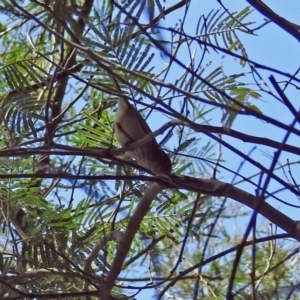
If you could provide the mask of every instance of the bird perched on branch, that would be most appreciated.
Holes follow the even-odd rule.
[[[139,112],[130,104],[125,96],[119,96],[118,101],[118,107],[114,121],[114,129],[116,138],[122,146],[128,145],[130,143],[140,140],[148,134],[152,132],[148,125]],[[168,155],[160,147],[155,138],[145,144],[127,152],[131,157],[135,158],[139,165],[144,167],[157,175],[166,175],[170,174],[172,167],[171,161]],[[115,86],[119,94],[122,93],[118,84],[115,79],[111,76]]]

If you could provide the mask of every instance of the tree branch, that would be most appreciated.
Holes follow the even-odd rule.
[[[140,201],[134,213],[130,219],[127,227],[121,240],[118,245],[116,255],[109,272],[105,280],[105,282],[103,281],[100,288],[100,300],[108,300],[110,293],[117,278],[123,266],[126,257],[130,249],[130,247],[144,217],[149,210],[152,202],[156,195],[162,191],[166,186],[162,184],[157,183],[153,183],[145,192],[144,196]]]
[[[172,181],[175,183],[178,188],[182,188],[199,193],[202,193],[208,195],[220,197],[227,197],[237,201],[247,206],[260,214],[279,227],[289,234],[291,236],[300,242],[300,223],[291,219],[283,213],[273,207],[264,200],[266,199],[260,199],[254,195],[251,194],[230,184],[222,182],[218,180],[214,179],[197,179],[190,177],[186,176],[182,177],[176,176],[171,176]]]
[[[248,3],[265,16],[280,27],[286,31],[295,38],[299,41],[300,41],[300,31],[299,33],[300,26],[293,23],[283,18],[277,14],[272,10],[265,4],[260,0],[248,0]]]
[[[105,247],[107,243],[107,242],[112,241],[120,242],[122,240],[123,234],[123,233],[118,230],[114,230],[112,231],[104,236],[104,237],[100,239],[99,243],[95,245],[92,251],[85,261],[84,270],[83,268],[84,273],[88,274],[90,273],[91,265],[92,261],[97,258],[99,251]],[[85,284],[83,291],[84,291],[87,289],[88,285],[88,281],[86,281]]]

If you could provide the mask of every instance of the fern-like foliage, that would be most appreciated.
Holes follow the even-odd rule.
[[[252,22],[245,22],[244,20],[251,14],[252,10],[250,7],[246,7],[246,8],[239,12],[234,12],[230,15],[223,10],[211,10],[207,16],[203,16],[199,23],[198,28],[197,34],[199,34],[199,42],[203,41],[207,43],[221,47],[225,46],[226,49],[231,50],[235,49],[240,51],[241,55],[245,58],[248,57],[245,49],[242,43],[237,36],[237,32],[241,31],[245,33],[252,34],[251,30],[250,32],[246,27],[254,23]],[[244,64],[243,59],[240,63]]]
[[[0,79],[2,83],[2,90],[7,92],[6,94],[2,94],[1,104],[1,116],[2,124],[9,132],[20,135],[31,134],[35,137],[37,137],[37,130],[36,122],[39,120],[44,120],[40,113],[45,105],[45,97],[44,92],[38,93],[37,89],[44,86],[43,82],[47,74],[37,65],[32,61],[28,60],[26,61],[20,61],[2,68],[0,72]]]

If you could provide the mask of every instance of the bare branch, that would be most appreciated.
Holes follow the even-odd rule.
[[[156,195],[162,191],[167,186],[157,183],[153,183],[146,191],[143,197],[140,201],[136,209],[129,222],[123,237],[119,243],[117,249],[116,256],[113,262],[110,270],[106,278],[102,283],[100,289],[100,299],[104,300],[108,300],[112,288],[123,266],[126,257],[130,249],[133,239],[135,236],[145,215],[146,215],[150,208],[152,202]]]
[[[97,258],[99,251],[105,247],[107,243],[107,242],[112,241],[120,242],[122,240],[123,234],[123,233],[118,230],[114,230],[104,236],[104,237],[100,239],[99,243],[95,245],[92,251],[87,258],[85,262],[84,269],[84,273],[89,274],[91,269],[91,264],[93,260]],[[86,281],[84,289],[84,291],[87,290],[88,282]]]

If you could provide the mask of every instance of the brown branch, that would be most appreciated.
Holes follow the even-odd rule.
[[[122,240],[118,244],[116,255],[109,272],[106,278],[102,283],[100,289],[100,299],[104,300],[108,300],[110,293],[119,274],[122,269],[125,259],[130,249],[133,240],[137,232],[144,217],[149,210],[152,202],[156,195],[162,191],[166,186],[157,183],[153,183],[145,192],[144,196],[140,201],[134,213],[130,219],[127,227],[125,231]]]
[[[49,144],[56,129],[56,128],[64,116],[61,113],[61,109],[65,93],[69,78],[69,73],[71,69],[79,68],[82,66],[76,66],[76,48],[70,47],[67,54],[65,60],[61,64],[61,68],[57,67],[57,70],[61,69],[69,71],[64,71],[59,74],[56,73],[53,77],[46,80],[47,81],[41,84],[48,84],[52,85],[56,79],[58,83],[55,90],[55,93],[51,102],[55,103],[55,105],[51,106],[51,115],[49,119],[50,121],[46,126],[46,131],[44,137],[44,144],[45,146]],[[71,42],[76,42],[82,35],[84,31],[85,24],[85,20],[89,15],[92,9],[94,1],[92,0],[85,0],[82,6],[80,17],[76,21],[76,37],[71,37]],[[45,174],[46,168],[50,163],[50,159],[49,155],[42,155],[37,162],[39,167],[36,172],[38,174]],[[30,13],[25,10],[14,1],[12,1],[16,8],[17,8],[26,14],[32,16]],[[15,221],[13,224],[18,228],[21,226],[17,225],[22,223],[22,219],[16,219],[15,217]],[[21,208],[16,214],[16,216],[22,215],[26,215],[24,211]],[[42,181],[37,181],[30,186],[39,186]],[[34,87],[29,88],[35,88],[40,87],[40,83]],[[46,117],[49,105],[47,105],[46,110]],[[46,103],[49,104],[50,102],[50,97]],[[37,19],[33,16],[33,20],[37,21]],[[22,231],[27,227],[23,226]],[[47,25],[43,27],[47,30]],[[12,92],[8,95],[10,96],[14,93]],[[39,23],[43,23],[38,19]],[[60,42],[64,42],[63,38]],[[48,95],[51,97],[51,94]]]
[[[122,240],[123,234],[123,233],[118,230],[114,230],[107,234],[102,238],[100,240],[94,247],[90,254],[86,259],[83,271],[84,271],[85,274],[89,274],[91,270],[91,265],[93,260],[97,258],[99,251],[105,247],[107,243],[107,242],[112,241],[120,242]],[[88,286],[88,280],[87,282],[86,280],[85,285],[83,290],[86,291]]]
[[[138,258],[142,256],[146,253],[152,250],[157,243],[166,238],[164,237],[166,236],[162,235],[157,238],[154,238],[148,246],[134,256],[129,259],[124,266],[125,268],[131,264],[132,263],[136,261],[137,261]]]
[[[258,207],[259,209],[258,213],[260,214],[279,227],[287,233],[292,237],[299,241],[300,241],[300,223],[293,220],[280,211],[276,209],[269,204],[263,199],[260,199],[254,195],[251,194],[230,184],[214,179],[196,179],[192,177],[185,176],[183,177],[175,176],[171,176],[172,181],[174,182],[176,186],[182,188],[199,193],[202,193],[208,195],[220,197],[227,197],[237,201],[247,206],[255,211]]]
[[[299,41],[300,41],[300,31],[299,33],[300,26],[293,23],[285,19],[277,14],[272,10],[265,4],[260,0],[248,0],[248,3],[265,16],[269,19],[287,32]]]
[[[283,144],[280,142],[275,141],[270,139],[246,134],[229,128],[223,127],[214,126],[197,124],[195,123],[193,127],[194,130],[200,132],[205,132],[216,133],[233,137],[245,142],[250,143],[259,144],[263,145],[277,149],[281,148],[284,151],[299,155],[300,155],[300,148],[287,144]],[[185,124],[180,124],[183,125]]]
[[[295,154],[300,155],[300,148],[287,144],[283,144],[279,142],[265,138],[249,135],[229,128],[216,126],[206,125],[199,124],[192,122],[187,123],[179,119],[175,119],[170,121],[151,133],[150,133],[143,138],[137,141],[131,143],[119,149],[111,149],[111,154],[115,156],[119,156],[127,151],[131,150],[146,144],[148,142],[155,137],[162,134],[169,128],[173,126],[180,125],[189,127],[197,132],[204,132],[215,133],[225,135],[236,138],[242,141],[249,143],[259,144],[278,149]]]
[[[53,102],[57,104],[52,108],[51,120],[56,120],[50,123],[50,134],[52,134],[60,121],[61,121],[62,117],[58,118],[56,117],[60,115],[62,102],[64,97],[69,78],[69,75],[61,79],[58,83],[56,87],[55,93],[53,97]],[[82,6],[81,13],[81,17],[78,18],[76,22],[76,37],[74,40],[72,37],[71,41],[75,43],[79,40],[83,33],[85,25],[85,18],[87,18],[91,12],[94,1],[92,0],[85,0]],[[69,69],[73,67],[76,63],[76,48],[70,47],[67,54],[65,60],[61,63],[62,69]],[[46,145],[48,140],[45,140]]]

